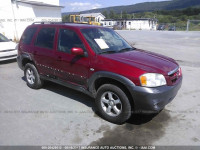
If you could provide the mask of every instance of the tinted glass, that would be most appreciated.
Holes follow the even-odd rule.
[[[58,51],[61,51],[67,53],[71,53],[71,49],[74,47],[78,48],[82,48],[84,51],[85,49],[84,45],[78,36],[74,31],[66,29],[60,29],[59,34],[58,47]]]
[[[41,47],[50,49],[54,49],[53,48],[55,33],[55,28],[43,28],[39,31],[38,35],[35,45]]]
[[[0,42],[8,42],[9,41],[4,35],[0,34]]]
[[[23,33],[21,40],[23,44],[30,44],[35,33],[37,29],[38,28],[30,28],[26,29],[26,30],[24,34]]]

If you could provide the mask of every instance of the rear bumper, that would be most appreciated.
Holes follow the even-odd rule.
[[[23,70],[24,69],[22,65],[22,57],[21,56],[17,56],[17,62],[20,69]]]
[[[134,102],[134,113],[154,113],[158,112],[164,108],[167,104],[173,100],[176,95],[182,84],[182,76],[177,82],[177,84],[173,86],[163,86],[154,88],[142,87],[137,86],[133,87],[132,88],[132,92],[131,92]]]

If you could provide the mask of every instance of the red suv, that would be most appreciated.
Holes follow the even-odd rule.
[[[172,59],[164,56],[131,47],[127,42],[114,31],[111,29],[98,26],[85,25],[81,24],[59,23],[34,23],[25,30],[20,41],[18,51],[18,65],[24,72],[27,84],[30,88],[37,89],[41,88],[45,79],[85,93],[94,98],[100,115],[105,119],[111,122],[119,124],[123,123],[130,117],[132,112],[147,113],[153,113],[158,112],[164,108],[176,95],[181,86],[182,80],[182,76],[181,69],[177,63]]]

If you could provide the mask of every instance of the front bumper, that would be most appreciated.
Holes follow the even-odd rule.
[[[11,50],[13,51],[1,52],[0,50],[0,61],[3,61],[12,59],[16,59],[17,55],[17,50]]]
[[[176,95],[182,84],[182,77],[177,81],[176,85],[170,86],[163,86],[154,88],[142,87],[138,86],[132,87],[132,92],[131,92],[134,102],[134,113],[154,113],[158,112],[164,108],[165,106],[166,105],[173,100]]]

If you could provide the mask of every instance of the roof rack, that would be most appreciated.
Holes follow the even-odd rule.
[[[68,22],[52,22],[48,21],[50,22],[34,22],[31,24],[55,24],[66,23],[70,23]]]
[[[74,24],[82,24],[89,25],[91,24],[81,23],[80,21],[80,23],[66,22],[33,22],[32,25],[37,24],[63,24],[67,23]]]

